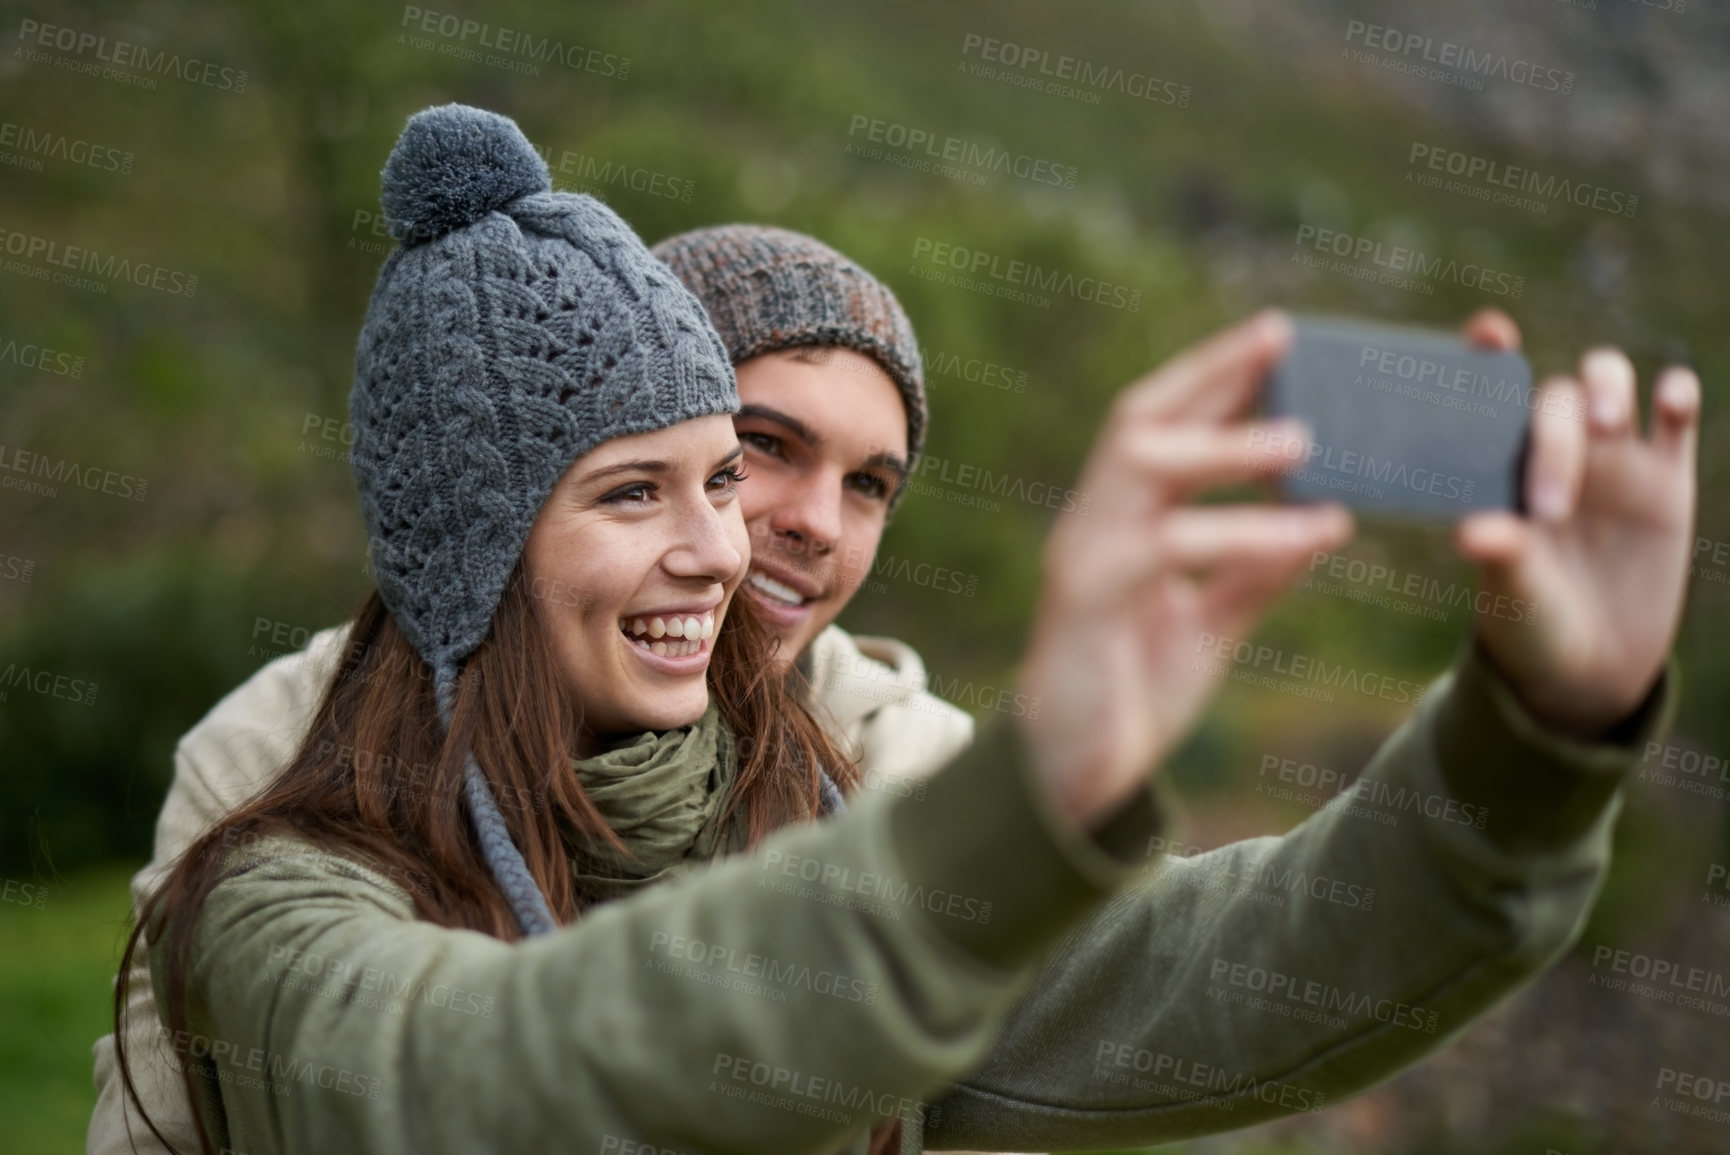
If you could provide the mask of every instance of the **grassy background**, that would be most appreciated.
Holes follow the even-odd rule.
[[[91,1044],[109,1029],[113,980],[127,929],[129,867],[114,865],[84,869],[48,887],[41,909],[0,901],[0,1049],[0,1117],[6,1120],[2,1149],[22,1154],[81,1151],[95,1096],[92,1080]]]

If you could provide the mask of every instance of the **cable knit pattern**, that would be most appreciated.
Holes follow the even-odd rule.
[[[614,212],[589,196],[551,192],[546,167],[512,120],[477,109],[448,104],[412,116],[385,166],[381,205],[401,246],[383,263],[359,339],[350,408],[355,437],[351,454],[377,587],[397,624],[435,672],[446,724],[458,669],[484,638],[534,521],[557,479],[575,459],[605,441],[739,408],[727,351],[699,303]],[[464,789],[484,852],[527,933],[549,928],[553,923],[472,757]]]
[[[735,364],[762,353],[800,346],[835,346],[853,349],[877,360],[898,387],[906,410],[910,459],[916,460],[924,443],[927,409],[920,352],[910,321],[890,289],[844,255],[810,237],[786,230],[758,225],[724,225],[692,231],[662,241],[651,249],[701,300]]]

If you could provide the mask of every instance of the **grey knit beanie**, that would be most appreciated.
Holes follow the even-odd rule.
[[[511,119],[453,103],[411,116],[383,171],[381,202],[390,232],[402,242],[381,267],[359,339],[350,408],[355,437],[351,453],[377,586],[395,621],[433,670],[440,714],[448,727],[461,664],[482,642],[538,513],[559,476],[576,458],[605,441],[739,408],[728,354],[701,305],[615,213],[589,196],[552,192],[547,167]],[[526,934],[556,925],[471,754],[465,768],[464,794],[485,855]]]
[[[910,464],[918,459],[925,436],[927,408],[919,348],[911,324],[891,290],[841,253],[804,234],[767,226],[734,224],[695,230],[660,241],[652,250],[702,301],[734,364],[766,352],[801,346],[837,346],[851,348],[875,359],[898,386],[906,413]]]

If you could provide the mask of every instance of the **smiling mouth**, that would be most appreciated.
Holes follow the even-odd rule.
[[[632,643],[662,657],[677,657],[690,656],[706,649],[715,629],[714,612],[710,610],[701,615],[674,615],[624,618],[620,623],[620,630]]]
[[[772,603],[789,607],[801,606],[813,600],[757,569],[753,569],[748,572],[747,584],[760,595]]]

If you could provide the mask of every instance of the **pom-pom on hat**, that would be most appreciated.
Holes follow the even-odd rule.
[[[548,168],[512,120],[484,110],[453,104],[423,111],[412,118],[392,152],[382,174],[381,203],[390,235],[402,241],[432,239],[470,224],[528,194],[551,190]]]
[[[725,348],[699,303],[614,212],[589,196],[551,192],[547,168],[512,120],[484,110],[450,103],[411,116],[384,168],[381,202],[391,233],[402,241],[380,270],[359,340],[350,409],[355,436],[351,457],[380,595],[404,634],[433,669],[441,716],[448,726],[461,664],[482,642],[535,519],[558,478],[575,459],[606,440],[739,409],[734,378]],[[554,922],[471,755],[463,789],[485,855],[526,934],[552,929]]]

